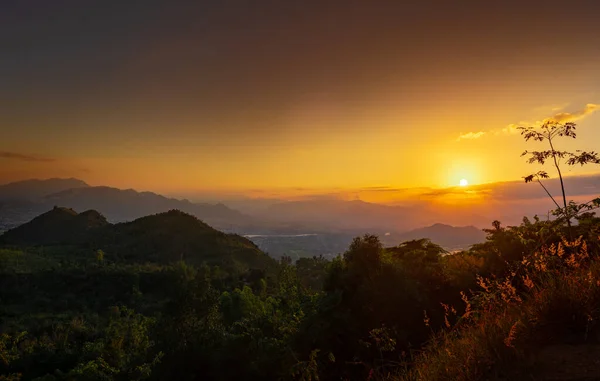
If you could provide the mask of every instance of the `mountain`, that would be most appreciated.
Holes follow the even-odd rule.
[[[205,262],[216,264],[226,262],[237,262],[253,268],[262,268],[272,263],[272,259],[265,254],[251,241],[241,236],[234,234],[227,234],[213,228],[195,217],[177,210],[167,212],[140,218],[132,222],[115,224],[105,230],[99,240],[101,248],[108,253],[128,260],[166,263],[183,260],[189,263],[198,264]]]
[[[164,212],[177,209],[193,215],[222,230],[231,231],[239,231],[247,227],[255,227],[256,224],[252,218],[222,204],[193,203],[188,201],[169,198],[150,192],[138,192],[132,189],[124,190],[103,186],[92,187],[80,180],[74,179],[50,179],[46,180],[30,180],[12,183],[0,186],[0,232],[15,227],[56,206],[67,207],[79,212],[92,209],[101,213],[111,222],[131,221],[142,216]]]
[[[43,200],[43,204],[47,206],[54,205],[63,205],[78,210],[94,209],[100,211],[110,221],[117,222],[130,221],[143,216],[164,212],[175,209],[194,215],[209,224],[222,229],[230,229],[250,222],[251,218],[222,204],[192,203],[188,201],[169,198],[150,192],[138,192],[132,189],[125,190],[109,187],[99,186],[94,187],[69,189],[46,196]]]
[[[426,226],[437,223],[442,223],[454,225],[468,225],[487,226],[492,219],[463,210],[453,209],[449,207],[418,202],[410,205],[391,205],[366,202],[361,200],[345,200],[328,198],[297,201],[278,202],[270,205],[252,215],[263,221],[277,222],[293,226],[303,226],[311,228],[308,232],[328,232],[361,234],[367,232],[382,234],[390,232],[394,233],[405,232],[420,226]]]
[[[89,185],[81,180],[72,178],[66,179],[53,178],[44,180],[35,179],[27,180],[0,185],[0,200],[36,200],[48,195],[69,189],[87,188]]]
[[[197,265],[205,263],[233,268],[266,268],[274,264],[273,260],[265,254],[251,241],[238,235],[224,233],[215,229],[191,215],[175,210],[139,218],[132,222],[111,224],[99,213],[93,210],[78,213],[71,209],[57,207],[35,218],[29,222],[6,232],[0,238],[0,243],[7,245],[63,245],[65,251],[75,248],[78,253],[92,253],[98,250],[105,251],[106,258],[116,261],[124,261],[130,263],[172,263],[181,260]]]
[[[80,214],[69,208],[61,208],[57,207],[35,218],[29,222],[8,231],[4,235],[0,236],[0,242],[11,244],[40,245],[71,243],[79,243],[84,242],[92,237],[93,233],[100,228],[105,227],[109,224],[104,217],[96,211],[90,210]]]
[[[473,226],[469,226],[457,227],[438,223],[430,226],[416,229],[394,236],[393,239],[400,242],[423,238],[428,238],[433,242],[447,249],[465,249],[474,244],[484,242],[486,235],[483,231]]]

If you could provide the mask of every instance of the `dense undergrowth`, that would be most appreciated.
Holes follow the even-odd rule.
[[[572,241],[564,239],[560,242],[552,244],[524,257],[521,262],[512,264],[510,272],[503,278],[478,278],[480,290],[470,297],[464,295],[465,311],[452,326],[449,322],[447,329],[435,334],[431,344],[417,358],[411,369],[400,378],[404,380],[477,380],[494,378],[503,379],[530,379],[540,372],[535,361],[535,355],[544,346],[559,343],[599,343],[598,321],[600,317],[600,263],[597,251],[591,253],[586,242],[579,238]],[[454,318],[450,309],[448,319]]]

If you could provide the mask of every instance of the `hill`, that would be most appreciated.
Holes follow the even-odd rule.
[[[80,214],[69,208],[56,207],[51,210],[35,218],[27,223],[5,232],[0,238],[0,242],[16,245],[40,245],[81,243],[91,238],[93,233],[98,229],[109,225],[104,217],[93,209]]]
[[[238,235],[224,233],[215,229],[193,216],[177,210],[143,217],[131,222],[111,224],[97,211],[91,210],[79,214],[72,209],[56,207],[51,210],[35,218],[29,222],[6,232],[0,238],[0,243],[11,245],[66,245],[88,252],[99,250],[106,252],[106,257],[111,260],[132,263],[155,263],[166,264],[183,260],[191,264],[199,265],[203,263],[227,265],[227,267],[266,268],[274,262],[251,241]]]
[[[238,264],[253,268],[264,268],[274,262],[253,243],[249,240],[236,234],[227,234],[213,228],[195,217],[177,210],[167,212],[140,218],[132,222],[115,224],[104,230],[98,240],[98,247],[105,251],[110,255],[133,262],[146,262],[169,263],[181,260],[197,265],[203,262],[214,264],[224,263],[231,264]]]
[[[474,244],[480,243],[485,241],[486,235],[482,230],[472,226],[457,227],[439,223],[430,226],[412,230],[395,237],[401,241],[407,241],[416,239],[427,238],[443,247],[447,249],[465,249]]]

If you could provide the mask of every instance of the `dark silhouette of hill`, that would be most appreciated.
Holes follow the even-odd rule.
[[[457,227],[438,223],[430,226],[416,229],[401,234],[394,238],[404,241],[426,238],[439,245],[446,248],[461,248],[465,249],[474,244],[484,242],[486,235],[482,230],[472,226]]]
[[[88,184],[81,180],[73,178],[65,179],[54,178],[45,180],[33,179],[9,183],[4,185],[0,185],[0,199],[9,200],[36,200],[51,194],[70,189],[85,188],[90,186]]]
[[[191,215],[175,210],[139,218],[132,222],[111,224],[97,211],[91,210],[79,214],[72,209],[56,207],[51,210],[18,227],[10,230],[0,237],[0,243],[12,245],[63,245],[74,246],[92,252],[96,250],[103,250],[109,258],[118,261],[141,263],[152,262],[165,264],[183,260],[189,263],[198,265],[204,263],[225,265],[230,268],[266,268],[275,262],[249,240],[239,235],[222,233]]]
[[[251,241],[241,236],[234,234],[227,234],[217,230],[193,216],[177,210],[172,210],[168,212],[144,217],[131,222],[115,224],[104,230],[102,237],[99,237],[100,246],[108,253],[130,261],[148,261],[162,263],[167,263],[182,260],[194,264],[227,262],[231,265],[235,262],[251,267],[263,268],[274,261],[266,255]]]
[[[11,244],[39,245],[60,244],[67,244],[82,243],[91,238],[98,229],[109,225],[105,218],[99,213],[93,210],[89,210],[80,214],[69,208],[57,207],[35,218],[29,222],[6,232],[0,238],[0,242]]]

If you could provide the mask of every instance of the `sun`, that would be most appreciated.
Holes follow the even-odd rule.
[[[464,187],[468,185],[468,181],[466,179],[462,179],[459,181],[459,185],[462,187]]]

